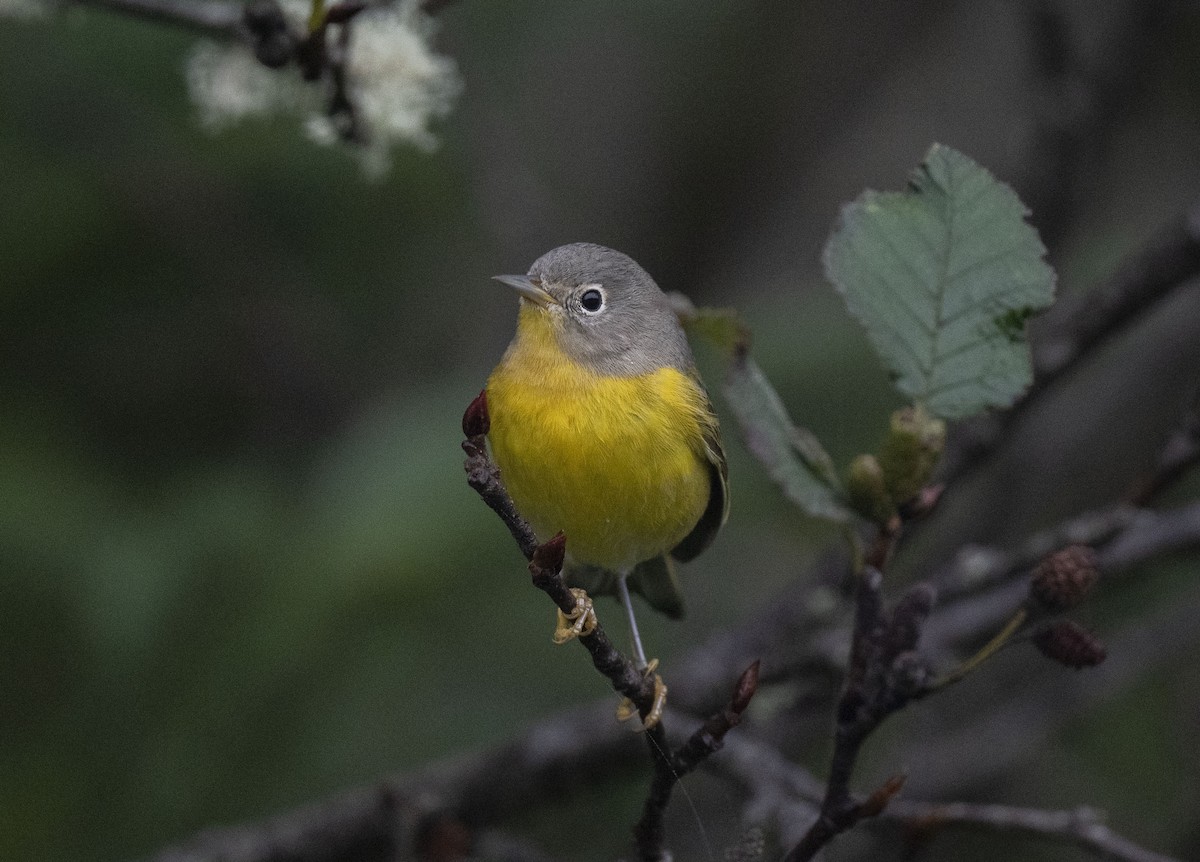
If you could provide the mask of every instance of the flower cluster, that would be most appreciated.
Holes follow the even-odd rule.
[[[407,143],[428,151],[437,144],[429,127],[432,120],[447,115],[462,86],[454,61],[431,50],[433,22],[413,0],[401,0],[393,5],[368,7],[343,26],[350,27],[342,59],[345,95],[353,109],[364,165],[375,176],[387,171],[391,147],[397,143]],[[192,52],[187,69],[189,89],[205,125],[217,130],[256,115],[287,114],[301,117],[307,133],[317,142],[327,144],[346,139],[337,117],[328,109],[335,84],[332,74],[323,74],[314,82],[305,81],[294,65],[275,70],[262,65],[247,46],[203,42]],[[281,8],[298,30],[306,29],[310,6],[305,0],[285,0]]]

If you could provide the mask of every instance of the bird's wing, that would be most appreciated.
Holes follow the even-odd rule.
[[[729,515],[728,467],[721,443],[716,416],[706,396],[707,420],[704,424],[703,449],[710,480],[710,494],[707,506],[693,529],[671,552],[671,556],[683,562],[691,561],[709,546]]]

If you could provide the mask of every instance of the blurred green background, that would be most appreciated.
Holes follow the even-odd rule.
[[[511,336],[516,304],[488,276],[523,271],[541,252],[566,241],[598,241],[630,253],[664,286],[706,304],[737,306],[755,333],[755,352],[798,419],[816,431],[840,464],[876,443],[896,396],[819,271],[819,249],[840,205],[865,187],[898,188],[933,140],[957,147],[1015,185],[1043,224],[1066,291],[1086,288],[1193,198],[1200,187],[1200,15],[1193,5],[1148,4],[1171,15],[1148,25],[1128,4],[1065,4],[1074,61],[1080,93],[1048,93],[1030,3],[684,2],[629,3],[461,0],[440,13],[439,50],[457,59],[466,87],[432,155],[401,149],[385,182],[366,182],[353,156],[309,144],[289,120],[249,123],[214,137],[199,127],[182,73],[192,36],[80,7],[32,24],[0,20],[0,859],[107,860],[144,856],[207,825],[257,818],[380,776],[500,741],[554,710],[607,694],[579,651],[551,646],[552,616],[502,527],[462,481],[459,418]],[[973,487],[983,507],[1005,494],[1004,514],[944,538],[1002,541],[1078,508],[1101,505],[1144,465],[1196,377],[1198,302],[1185,296],[1147,322],[1141,335],[1158,349],[1108,361],[1040,426]],[[1200,718],[1200,687],[1167,669],[1103,714],[1072,740],[1070,794],[1009,793],[1012,802],[1107,804],[1117,826],[1163,850],[1200,843],[1194,812],[1200,750],[1171,729]],[[790,510],[734,439],[729,442],[735,511],[722,540],[686,572],[690,617],[678,626],[647,620],[647,638],[665,662],[765,600],[831,537]],[[1068,167],[1047,178],[1047,135],[1099,94],[1114,101],[1067,147]],[[610,858],[622,850],[641,786],[605,797],[620,828],[574,858]],[[1159,747],[1113,766],[1112,749],[1151,737]],[[710,381],[720,373],[713,356],[700,355]],[[752,569],[752,585],[726,576]]]

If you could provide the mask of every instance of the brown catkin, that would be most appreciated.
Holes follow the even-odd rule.
[[[1095,551],[1087,545],[1073,544],[1047,555],[1034,569],[1029,593],[1033,600],[1052,613],[1064,612],[1078,605],[1093,587],[1098,577]]]
[[[1105,646],[1096,636],[1071,620],[1061,620],[1039,629],[1033,637],[1034,644],[1045,656],[1068,667],[1079,669],[1096,666],[1103,662],[1107,654]]]

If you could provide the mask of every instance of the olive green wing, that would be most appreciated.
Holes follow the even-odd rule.
[[[683,562],[687,562],[693,559],[709,546],[727,519],[729,513],[728,468],[720,439],[719,426],[711,405],[706,398],[707,418],[704,429],[703,445],[710,483],[710,494],[707,506],[694,528],[671,552],[671,556]]]

